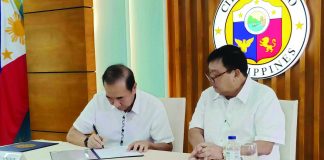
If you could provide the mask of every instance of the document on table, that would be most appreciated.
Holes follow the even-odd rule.
[[[133,151],[129,151],[127,150],[127,146],[119,146],[117,147],[113,147],[102,149],[91,149],[91,152],[92,150],[94,156],[90,155],[89,158],[90,159],[110,159],[114,158],[131,157],[140,157],[145,155],[139,152]]]
[[[50,152],[51,159],[54,160],[85,160],[89,158],[89,154],[84,150],[64,150],[62,151],[54,151]]]

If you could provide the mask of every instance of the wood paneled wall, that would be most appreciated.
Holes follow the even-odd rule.
[[[27,61],[28,74],[30,118],[32,134],[32,139],[65,140],[66,134],[72,124],[96,91],[95,61],[94,42],[93,14],[92,7],[92,0],[25,0],[24,4],[25,12],[25,18],[24,22],[26,33]]]
[[[25,0],[24,3],[24,12],[27,13],[44,11],[57,10],[61,9],[78,8],[82,8],[86,7],[88,8],[92,8],[93,4],[92,0]]]
[[[167,0],[168,37],[169,53],[169,85],[170,97],[186,97],[187,106],[186,113],[185,142],[184,146],[185,152],[192,151],[187,139],[188,124],[191,119],[195,106],[202,91],[210,85],[204,76],[204,72],[207,68],[206,59],[210,51],[214,50],[213,37],[213,20],[220,0]],[[320,54],[324,51],[322,39],[323,35],[323,29],[321,25],[324,16],[323,3],[319,0],[312,1],[308,0],[305,2],[308,6],[311,18],[311,31],[307,47],[303,55],[297,63],[290,69],[282,75],[269,79],[263,80],[259,80],[259,82],[267,85],[274,89],[280,99],[299,99],[297,145],[297,160],[304,160],[315,159],[317,160],[324,159],[324,138],[319,135],[324,135],[324,109],[320,106],[324,106],[324,95],[323,91],[324,81],[324,62],[324,56]]]

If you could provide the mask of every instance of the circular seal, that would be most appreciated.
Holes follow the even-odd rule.
[[[259,34],[263,33],[268,27],[270,18],[265,9],[264,9],[260,7],[255,7],[257,8],[253,8],[250,10],[248,12],[245,16],[244,22],[246,30],[249,32],[256,35]]]
[[[19,144],[14,146],[17,148],[21,148],[19,149],[27,148],[31,148],[37,146],[34,144]]]
[[[227,44],[231,44],[240,47],[245,54],[249,66],[248,71],[249,76],[255,79],[261,79],[270,78],[285,72],[297,62],[302,54],[307,44],[310,31],[310,19],[307,7],[303,0],[276,1],[266,0],[239,0],[229,1],[223,0],[219,6],[214,19],[213,34],[215,47],[218,48]]]

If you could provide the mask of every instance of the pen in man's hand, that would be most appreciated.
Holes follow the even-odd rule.
[[[93,123],[93,128],[95,132],[95,134],[99,135],[98,134],[98,132],[95,125]],[[104,148],[104,145],[102,145],[102,148]]]

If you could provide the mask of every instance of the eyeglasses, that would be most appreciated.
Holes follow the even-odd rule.
[[[117,107],[123,103],[124,103],[124,102],[128,97],[129,96],[117,97],[116,98],[108,97],[106,94],[106,97],[108,101],[110,104],[115,106],[116,107]]]
[[[111,105],[115,105],[113,104],[117,101],[118,102],[120,102],[120,97],[119,99],[117,98],[111,98],[107,96],[106,97]]]
[[[220,77],[227,72],[229,72],[227,70],[217,75],[212,77],[210,76],[206,73],[205,74],[205,75],[207,78],[211,83],[215,83],[215,80]]]

